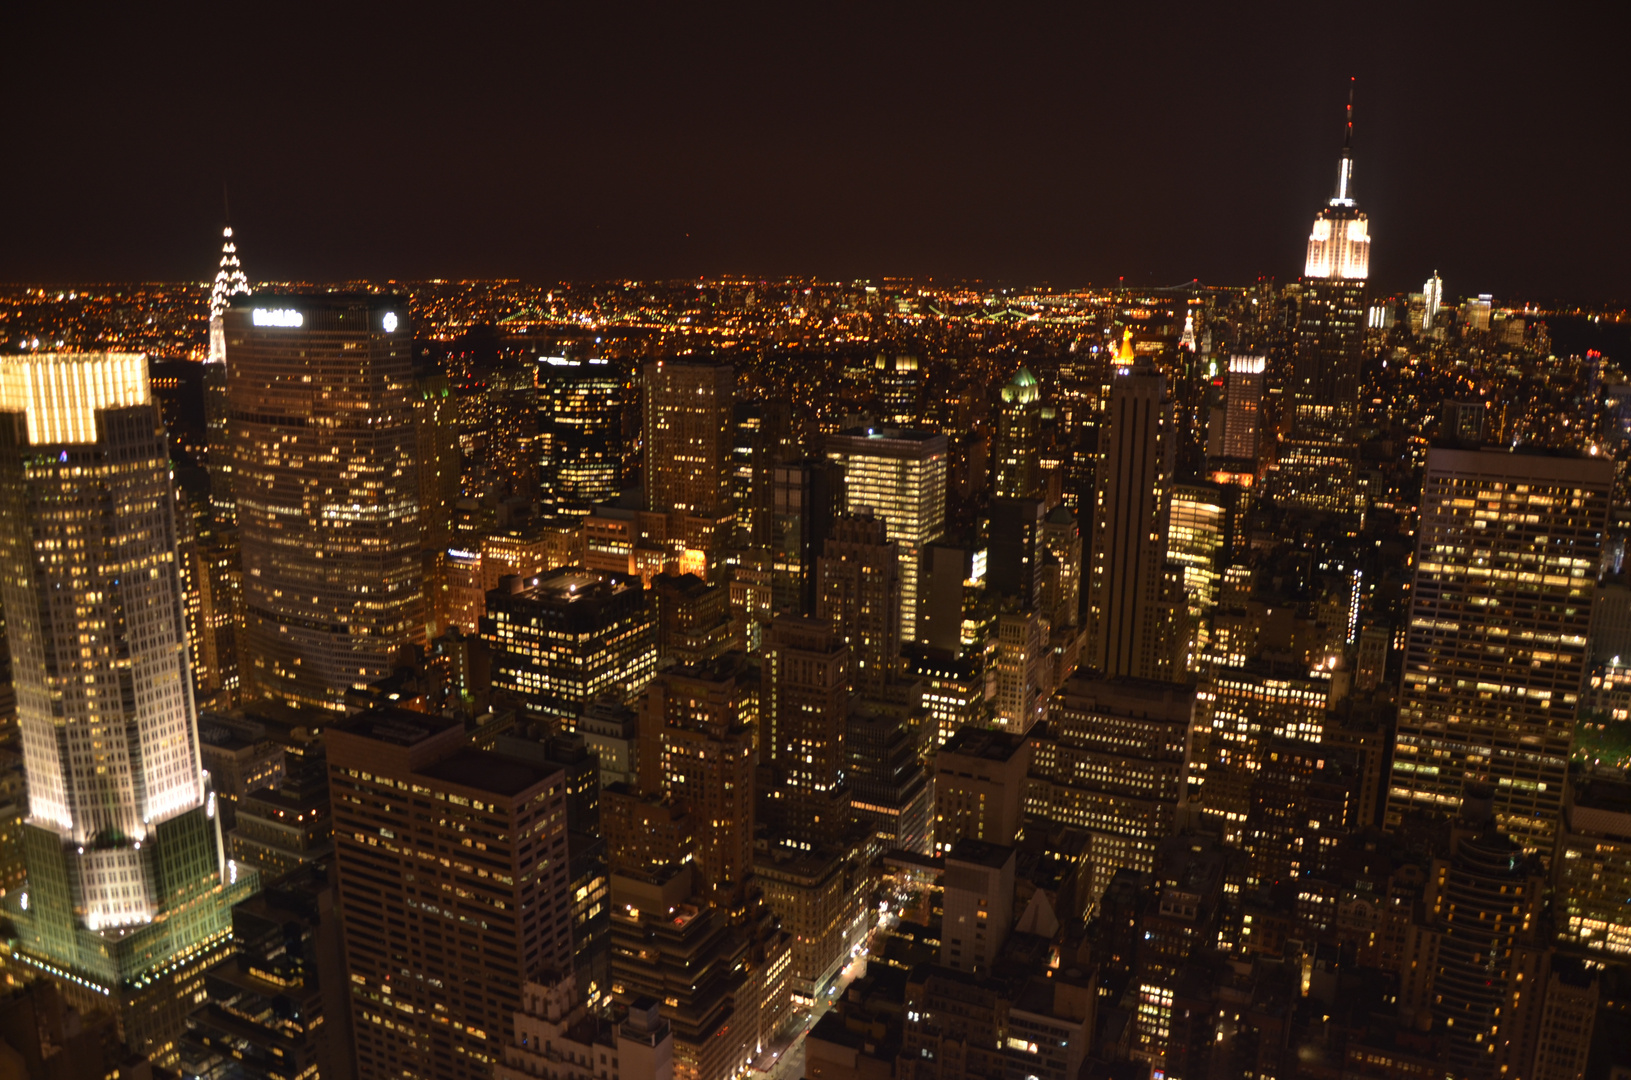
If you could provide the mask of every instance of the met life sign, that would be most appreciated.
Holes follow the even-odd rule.
[[[301,328],[304,323],[303,313],[294,309],[281,309],[253,308],[251,314],[252,324],[261,327],[284,328]],[[393,333],[398,329],[399,319],[394,311],[386,311],[381,318],[381,327],[385,333]]]
[[[291,309],[276,309],[254,308],[251,314],[252,324],[256,326],[284,328],[298,328],[303,326],[304,318],[300,311]]]

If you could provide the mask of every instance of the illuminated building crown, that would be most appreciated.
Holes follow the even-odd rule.
[[[210,335],[208,361],[216,363],[225,362],[223,315],[227,305],[233,295],[250,295],[251,290],[239,259],[231,225],[223,227],[223,242],[219,269],[212,286],[210,301]]]
[[[1336,190],[1327,207],[1317,215],[1309,240],[1304,276],[1308,278],[1363,280],[1368,278],[1370,243],[1367,216],[1358,210],[1352,194],[1353,157],[1352,152],[1352,132],[1353,98],[1351,85],[1347,109],[1344,144]]]

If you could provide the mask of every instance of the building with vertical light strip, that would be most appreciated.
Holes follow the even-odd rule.
[[[948,445],[944,434],[877,428],[852,428],[826,439],[826,456],[843,467],[846,513],[859,514],[870,511],[885,522],[888,539],[900,545],[901,638],[905,642],[917,641],[920,565],[924,548],[943,534],[946,520]]]
[[[214,799],[202,768],[177,552],[176,510],[164,430],[150,391],[145,356],[113,353],[64,353],[0,358],[0,594],[6,615],[28,792],[23,842],[29,882],[3,899],[15,932],[12,957],[56,979],[71,1005],[114,1010],[126,1045],[162,1065],[171,1064],[204,972],[230,949],[230,906],[253,891],[255,876],[224,859]]]
[[[1526,849],[1550,856],[1561,819],[1578,703],[1586,666],[1587,639],[1614,471],[1611,460],[1434,448],[1428,455],[1392,777],[1386,815],[1390,828],[1412,809],[1454,817],[1469,783],[1492,785],[1496,823]]]
[[[225,314],[229,425],[243,571],[244,697],[339,711],[346,691],[384,678],[398,649],[425,636],[416,421],[407,298],[401,294],[262,295],[235,300]]]

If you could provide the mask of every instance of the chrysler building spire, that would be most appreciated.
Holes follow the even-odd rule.
[[[231,225],[223,226],[222,251],[219,268],[212,287],[210,301],[210,332],[208,361],[212,363],[225,362],[223,318],[225,309],[232,296],[250,294],[250,288],[239,259]]]

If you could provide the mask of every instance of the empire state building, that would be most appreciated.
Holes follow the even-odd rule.
[[[1339,513],[1358,513],[1362,508],[1356,485],[1356,446],[1351,432],[1357,418],[1370,255],[1368,220],[1353,197],[1353,101],[1350,87],[1343,148],[1334,195],[1317,214],[1308,241],[1305,267],[1301,282],[1297,340],[1290,381],[1291,430],[1282,447],[1278,488],[1281,500],[1304,508]]]

